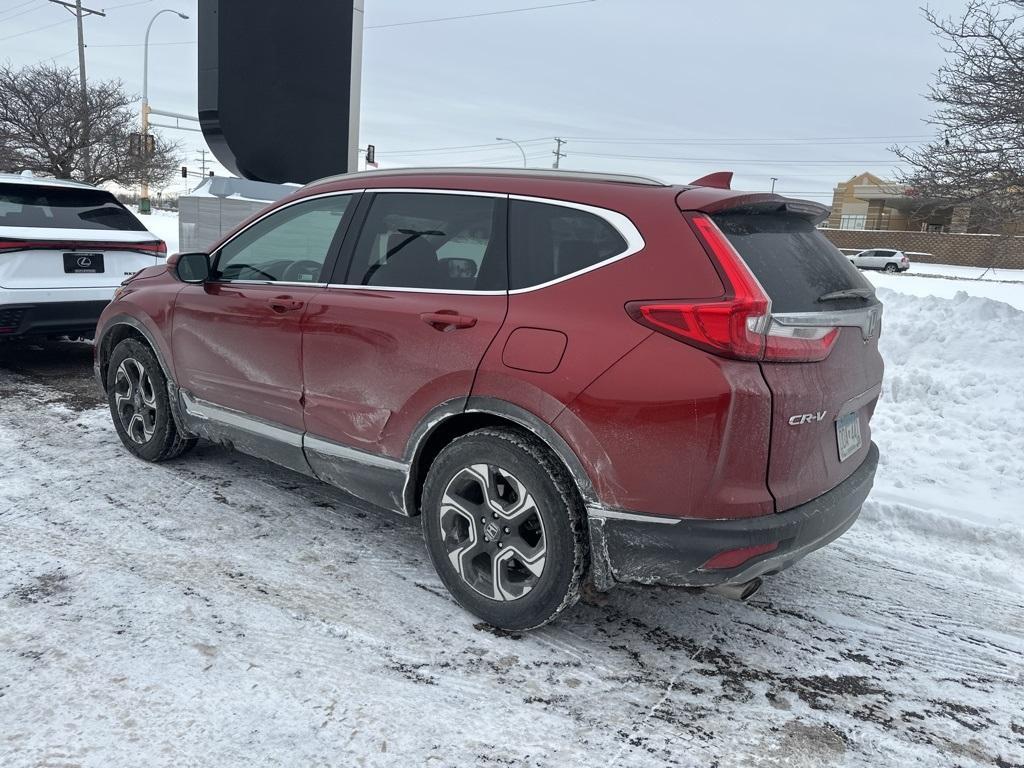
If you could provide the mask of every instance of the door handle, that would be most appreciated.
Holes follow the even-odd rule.
[[[478,318],[460,314],[452,310],[439,310],[441,311],[424,313],[420,314],[420,318],[429,325],[440,331],[444,331],[455,328],[456,329],[469,328],[475,326]]]
[[[278,313],[282,313],[299,310],[304,306],[304,301],[292,299],[288,297],[276,297],[268,300],[268,304],[272,310]]]

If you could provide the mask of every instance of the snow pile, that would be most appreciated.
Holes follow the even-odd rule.
[[[1024,366],[1024,312],[1009,305],[959,292],[951,299],[920,298],[879,288],[879,296],[886,305],[880,347],[887,366],[881,398],[872,423],[874,438],[881,448],[881,463],[865,518],[889,528],[897,539],[908,529],[945,541],[946,548],[964,557],[961,566],[975,570],[975,576],[1023,589],[1019,574],[1024,543],[1024,386],[1020,383]]]
[[[169,255],[177,252],[179,240],[178,213],[173,211],[153,210],[151,214],[140,214],[136,206],[131,206],[131,210],[135,213],[146,228],[155,235],[164,241],[167,245],[167,251]]]
[[[953,298],[959,293],[965,291],[974,296],[982,297],[1009,304],[1024,311],[1024,286],[1018,282],[1012,282],[1020,279],[1020,270],[998,270],[997,277],[1001,282],[990,280],[992,272],[983,280],[976,279],[982,270],[971,268],[943,267],[943,273],[967,269],[973,274],[969,280],[965,275],[938,275],[930,269],[926,271],[912,264],[910,272],[895,274],[864,270],[862,274],[876,286],[920,297],[932,297]]]

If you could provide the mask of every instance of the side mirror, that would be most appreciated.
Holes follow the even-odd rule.
[[[209,280],[211,271],[209,254],[200,252],[176,254],[168,260],[169,267],[178,279],[185,283],[196,284],[201,284]]]

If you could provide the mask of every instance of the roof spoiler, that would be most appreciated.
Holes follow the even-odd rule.
[[[691,182],[689,186],[708,187],[730,190],[733,173],[732,171],[719,171],[701,177]]]
[[[712,215],[725,213],[736,214],[785,214],[798,216],[816,225],[828,218],[830,211],[829,207],[813,201],[792,199],[769,193],[752,193],[727,197],[697,206],[696,209]]]

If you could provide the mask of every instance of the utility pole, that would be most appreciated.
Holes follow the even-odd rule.
[[[555,156],[555,160],[552,167],[555,169],[559,169],[560,158],[568,156],[561,151],[561,146],[567,142],[563,139],[555,136],[556,148],[553,152]]]
[[[197,159],[201,166],[201,175],[205,177],[207,173],[207,162],[206,158],[207,152],[205,149],[200,149],[200,157]]]
[[[82,130],[83,172],[85,181],[89,181],[91,174],[90,122],[88,107],[88,97],[85,58],[85,50],[83,20],[84,16],[93,15],[105,17],[105,13],[101,11],[82,7],[82,0],[77,0],[73,3],[62,0],[48,0],[66,8],[77,17],[78,51],[82,116],[81,114]]]

